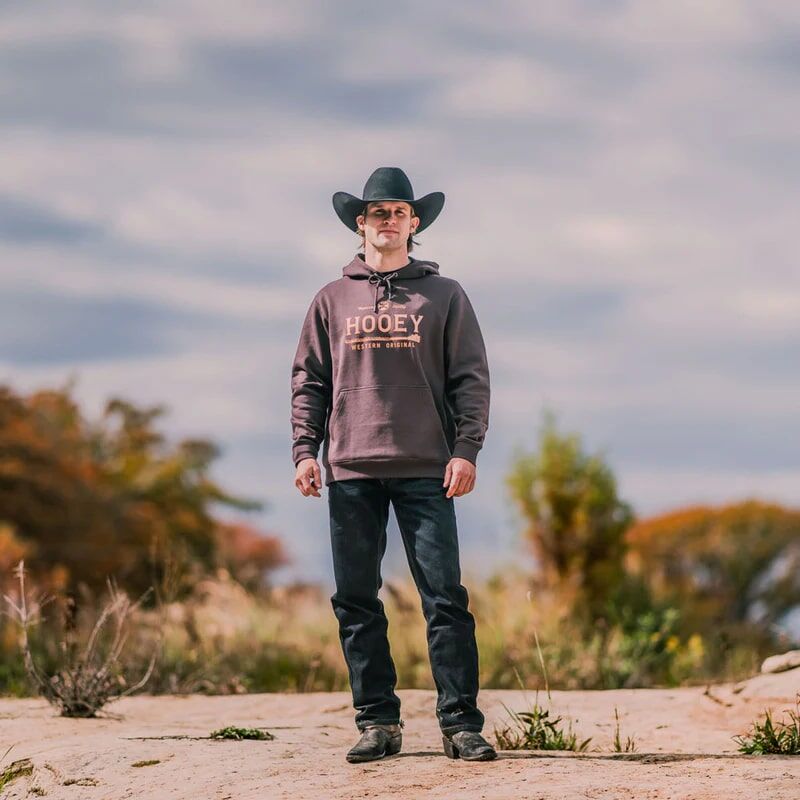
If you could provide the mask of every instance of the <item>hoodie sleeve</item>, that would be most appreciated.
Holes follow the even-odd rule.
[[[475,465],[478,453],[483,444],[489,421],[490,387],[489,372],[484,342],[475,312],[468,297],[459,284],[456,291],[452,296],[445,325],[445,393],[453,414],[456,428],[453,456],[467,459]]]
[[[327,323],[319,291],[312,301],[303,323],[292,367],[291,382],[291,394],[292,455],[295,466],[304,458],[317,457],[319,447],[324,438],[326,420],[332,394],[332,365]]]

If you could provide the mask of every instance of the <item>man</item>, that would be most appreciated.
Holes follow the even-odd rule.
[[[422,600],[432,672],[438,693],[437,715],[447,756],[469,760],[495,759],[495,749],[480,735],[485,719],[478,707],[478,653],[467,591],[461,583],[454,498],[470,492],[475,485],[476,459],[488,427],[490,385],[484,342],[471,304],[458,281],[439,275],[438,264],[409,257],[413,237],[433,222],[443,207],[444,195],[438,191],[415,200],[410,180],[400,168],[377,168],[367,181],[361,198],[339,191],[332,196],[338,218],[363,238],[364,255],[358,253],[343,269],[343,276],[319,289],[306,314],[292,368],[292,419],[295,484],[303,495],[320,497],[321,475],[316,458],[321,443],[326,477],[336,591],[331,599],[348,668],[360,741],[347,753],[347,761],[367,761],[398,753],[402,739],[399,699],[394,691],[397,678],[387,639],[387,620],[378,593],[381,584],[380,563],[385,551],[389,502],[394,508],[412,574]]]

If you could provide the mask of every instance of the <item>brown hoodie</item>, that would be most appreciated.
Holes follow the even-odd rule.
[[[490,395],[489,373],[483,338],[471,303],[458,281],[439,275],[438,263],[410,258],[408,265],[385,274],[371,268],[359,252],[343,270],[343,276],[323,286],[314,297],[304,320],[291,372],[293,455],[295,466],[304,458],[316,457],[321,443],[326,486],[338,479],[373,477],[443,477],[447,462],[455,455],[475,463],[488,427]]]

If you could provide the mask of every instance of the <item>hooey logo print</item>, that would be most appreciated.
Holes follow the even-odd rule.
[[[389,348],[415,347],[421,342],[420,327],[424,315],[405,313],[396,309],[404,309],[403,305],[384,300],[378,303],[379,312],[375,313],[370,306],[358,307],[358,311],[367,313],[348,316],[345,322],[345,341],[353,350],[384,347]]]

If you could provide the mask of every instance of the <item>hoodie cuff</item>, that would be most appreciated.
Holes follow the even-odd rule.
[[[318,451],[315,449],[306,445],[295,450],[293,454],[294,465],[297,466],[301,460],[308,458],[317,458]]]
[[[460,440],[455,443],[452,455],[454,457],[464,458],[465,459],[476,465],[478,453],[481,447],[464,440]]]

